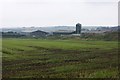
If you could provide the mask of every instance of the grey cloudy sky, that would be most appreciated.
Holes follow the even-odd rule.
[[[91,26],[91,25],[96,26],[96,25],[101,26],[103,25],[108,26],[118,25],[118,1],[120,0],[0,0],[0,27],[29,27],[34,26],[38,27],[51,26],[63,26],[61,25],[74,26],[77,22],[81,23],[82,25]]]

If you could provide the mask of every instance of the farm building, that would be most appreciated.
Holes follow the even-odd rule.
[[[73,35],[74,36],[78,35],[78,37],[81,33],[81,24],[79,23],[77,24],[76,25],[76,31],[72,30],[60,30],[53,32],[52,33],[52,35]],[[44,37],[50,35],[51,35],[50,33],[44,31],[38,30],[30,33],[30,36],[35,37]]]
[[[62,30],[60,30],[52,33],[55,35],[66,35],[75,34],[75,31]]]
[[[32,33],[31,31],[30,36],[35,37],[43,37],[48,35],[49,33],[39,30],[33,32]]]
[[[81,24],[79,23],[77,24],[76,25],[76,34],[81,34]]]
[[[72,34],[76,35],[80,35],[81,33],[81,25],[82,24],[78,23],[76,25],[76,31],[63,30],[58,30],[60,31],[53,32],[53,35],[74,35]]]

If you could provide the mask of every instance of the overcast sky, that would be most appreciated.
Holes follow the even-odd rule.
[[[29,27],[34,26],[38,27],[53,26],[63,26],[61,25],[69,26],[73,26],[77,23],[81,23],[82,25],[89,26],[104,26],[114,26],[118,25],[118,1],[120,0],[0,0],[0,27]]]

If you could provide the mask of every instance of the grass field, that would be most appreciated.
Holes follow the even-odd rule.
[[[4,39],[2,40],[3,64],[3,78],[118,78],[118,42],[116,41],[98,41],[90,40],[92,41],[82,40],[54,40],[36,39]]]

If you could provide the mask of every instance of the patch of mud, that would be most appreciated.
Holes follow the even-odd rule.
[[[84,52],[89,52],[91,51],[86,51],[74,50],[70,50],[58,49],[51,48],[47,48],[36,46],[27,46],[29,47],[36,48],[38,50],[43,50],[54,53],[64,53],[65,55],[65,53],[69,54],[73,53],[71,54],[76,54],[79,53],[77,54]]]
[[[79,60],[64,60],[64,62],[79,62]]]

